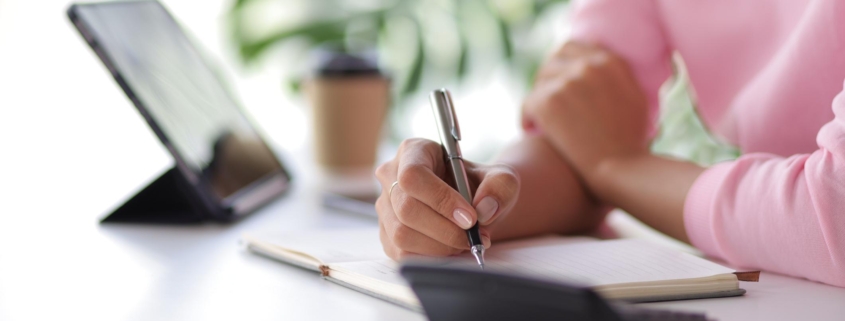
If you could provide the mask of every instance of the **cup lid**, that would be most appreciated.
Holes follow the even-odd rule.
[[[382,75],[381,71],[378,67],[375,57],[368,57],[365,55],[357,55],[343,52],[333,51],[323,51],[318,56],[318,62],[315,71],[316,76],[326,77],[369,76]]]

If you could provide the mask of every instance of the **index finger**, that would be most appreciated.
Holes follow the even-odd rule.
[[[409,196],[413,197],[464,229],[468,229],[474,225],[477,217],[474,209],[458,192],[439,177],[434,172],[445,172],[445,166],[440,145],[433,142],[427,141],[404,151],[405,155],[399,158],[398,171],[398,186]]]

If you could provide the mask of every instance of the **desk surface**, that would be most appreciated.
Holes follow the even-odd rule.
[[[372,220],[325,213],[310,205],[311,198],[296,190],[289,197],[268,207],[261,213],[231,226],[158,227],[154,226],[98,225],[94,222],[38,228],[39,233],[12,240],[4,237],[0,250],[3,263],[0,267],[0,320],[50,320],[82,317],[93,320],[226,320],[331,319],[375,320],[423,319],[423,316],[326,282],[313,272],[285,265],[247,253],[238,244],[239,236],[245,231],[268,229],[281,231],[315,227],[332,228],[373,224]]]
[[[322,280],[314,273],[249,254],[237,244],[241,233],[259,230],[288,231],[313,228],[341,228],[377,224],[372,220],[321,209],[316,184],[307,173],[308,161],[295,158],[291,161],[297,181],[292,193],[237,224],[176,227],[99,225],[96,220],[171,165],[166,153],[99,62],[69,24],[63,13],[70,0],[11,1],[0,0],[0,61],[0,150],[0,192],[3,207],[0,211],[0,320],[230,320],[327,319],[359,320],[424,320],[424,316]],[[845,289],[764,273],[760,283],[743,283],[748,292],[745,297],[648,304],[658,307],[704,311],[721,320],[841,320],[845,314]],[[247,79],[236,77],[235,86],[253,115],[286,155],[307,155],[306,123],[302,109],[286,107],[280,93],[278,74],[271,73]],[[228,0],[206,0],[201,2],[164,1],[188,28],[219,56],[221,10],[227,7]]]
[[[90,222],[53,226],[45,221],[40,233],[12,240],[5,238],[0,247],[0,320],[84,318],[95,320],[223,320],[239,319],[260,320],[292,319],[397,320],[423,320],[424,316],[325,281],[313,272],[290,266],[248,253],[238,243],[239,236],[246,231],[264,230],[287,231],[311,228],[341,228],[376,224],[372,219],[320,209],[315,190],[304,186],[243,221],[229,226],[208,225],[184,227],[101,225]],[[845,289],[764,273],[760,283],[742,283],[749,292],[743,297],[646,304],[663,308],[703,311],[720,320],[841,320],[845,312]]]

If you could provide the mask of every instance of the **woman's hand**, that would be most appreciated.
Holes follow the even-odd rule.
[[[411,254],[438,256],[454,255],[469,249],[468,239],[465,231],[478,221],[481,225],[480,232],[485,247],[491,246],[489,226],[508,213],[517,201],[521,181],[515,171],[508,165],[481,165],[465,162],[474,198],[472,204],[467,203],[459,193],[443,180],[451,181],[447,173],[441,146],[433,141],[422,139],[410,139],[402,142],[396,157],[378,168],[376,174],[382,186],[382,193],[375,204],[379,215],[380,237],[386,254],[396,260]]]
[[[550,141],[561,154],[568,158],[598,201],[623,209],[647,224],[682,241],[687,241],[683,220],[684,201],[689,188],[704,169],[694,164],[651,155],[648,149],[648,116],[647,99],[624,61],[612,53],[597,46],[571,42],[564,45],[541,69],[534,87],[523,107],[523,123],[529,131],[532,124]]]
[[[582,43],[568,42],[541,67],[533,89],[523,104],[523,126],[527,131],[538,130],[569,160],[590,186],[592,177],[605,161],[648,154],[648,112],[647,99],[624,61],[612,53],[599,47]]]

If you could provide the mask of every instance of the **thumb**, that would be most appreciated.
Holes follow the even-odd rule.
[[[473,206],[476,210],[480,225],[488,225],[492,223],[505,213],[509,212],[516,202],[518,197],[520,186],[520,182],[518,174],[512,167],[505,165],[493,165],[475,169],[480,173],[481,181],[476,191],[473,201]]]

